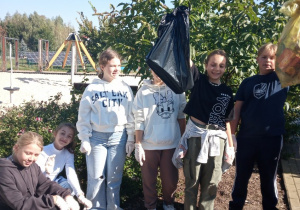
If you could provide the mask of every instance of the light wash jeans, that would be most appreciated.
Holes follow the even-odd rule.
[[[126,129],[124,129],[123,132],[113,132],[109,133],[99,132],[93,131],[90,140],[91,147],[92,149],[90,154],[86,156],[87,172],[88,176],[87,189],[87,193],[86,195],[87,199],[91,200],[93,204],[93,209],[117,210],[121,209],[120,206],[120,188],[121,184],[126,153],[125,148],[126,143],[127,139]]]
[[[58,184],[64,188],[65,188],[70,190],[72,194],[70,195],[74,196],[75,194],[71,186],[66,178],[62,176],[58,176],[60,177],[57,177],[54,181],[58,183]]]

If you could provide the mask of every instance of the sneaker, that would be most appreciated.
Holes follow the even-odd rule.
[[[173,204],[167,205],[164,203],[163,204],[163,209],[166,210],[175,210],[174,205]]]

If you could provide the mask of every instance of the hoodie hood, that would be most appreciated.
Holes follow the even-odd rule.
[[[152,84],[152,80],[146,79],[144,79],[142,83],[142,85],[147,87],[150,91],[154,92],[158,92],[165,91],[167,88],[168,87],[164,84],[160,85]]]
[[[21,166],[17,163],[12,160],[12,155],[6,158],[0,158],[0,167],[5,167],[16,168],[20,167],[23,168],[25,168]]]
[[[16,168],[20,170],[30,168],[28,167],[24,167],[20,165],[14,161],[12,159],[12,155],[6,158],[0,158],[0,167],[3,167]]]
[[[12,156],[11,156],[7,158],[0,158],[0,167],[5,167],[16,168],[19,167],[17,166],[22,167],[20,166],[16,163],[11,160]]]

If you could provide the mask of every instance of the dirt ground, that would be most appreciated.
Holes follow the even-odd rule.
[[[228,204],[231,199],[231,192],[234,180],[235,174],[235,166],[232,166],[228,171],[223,174],[221,182],[219,183],[218,190],[217,198],[215,200],[215,210],[228,210]],[[259,174],[257,169],[254,169],[248,185],[248,194],[245,206],[244,205],[244,210],[262,210],[262,198],[260,190],[260,179]],[[277,178],[278,198],[278,203],[277,208],[280,210],[287,210],[289,209],[283,182],[282,178],[281,167],[279,166]],[[183,210],[184,198],[184,178],[182,170],[180,170],[179,175],[180,179],[179,180],[177,189],[175,202],[175,206],[177,210]],[[143,198],[137,198],[135,203],[130,204],[130,206],[123,208],[126,210],[144,210],[143,202]],[[160,197],[157,206],[157,210],[162,210],[162,200]]]

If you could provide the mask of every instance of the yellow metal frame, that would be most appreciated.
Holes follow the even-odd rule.
[[[57,58],[58,56],[64,48],[66,45],[67,47],[67,48],[65,56],[63,63],[62,68],[64,68],[66,64],[67,58],[71,48],[72,42],[75,42],[76,50],[79,56],[82,67],[85,69],[85,66],[82,55],[81,50],[81,48],[87,57],[90,63],[94,69],[94,70],[98,71],[96,69],[95,63],[91,57],[83,43],[77,38],[76,34],[73,34],[75,38],[75,40],[65,40],[55,54],[50,61],[48,66],[46,68],[47,71],[52,65]],[[70,37],[70,36],[71,35],[67,36]]]

